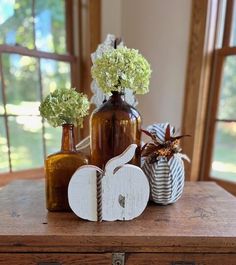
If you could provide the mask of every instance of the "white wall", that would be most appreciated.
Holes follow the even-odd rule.
[[[184,95],[185,83],[185,75],[186,71],[189,39],[191,8],[191,0],[103,0],[102,15],[102,33],[104,38],[107,33],[113,33],[119,36],[122,36],[127,46],[138,49],[147,58],[151,65],[153,70],[149,94],[138,97],[139,103],[138,108],[142,114],[144,126],[157,122],[163,122],[167,121],[179,128],[181,128]]]
[[[121,0],[102,0],[101,17],[102,17],[101,26],[101,37],[102,41],[103,41],[108,33],[113,34],[119,37],[122,35],[121,32]]]

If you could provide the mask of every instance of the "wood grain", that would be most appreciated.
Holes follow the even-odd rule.
[[[96,49],[101,40],[100,41],[101,35],[101,0],[79,0],[79,19],[78,24],[80,39],[79,47],[80,61],[80,91],[81,91],[87,94],[90,99],[92,93],[90,87],[92,79],[91,78],[91,65],[92,67],[91,55]],[[86,138],[89,134],[89,115],[84,120],[84,127],[80,131],[80,139]],[[92,110],[90,109],[90,115]]]
[[[215,41],[215,33],[217,13],[217,7],[218,1],[198,0],[194,0],[192,6],[192,15],[190,41],[187,71],[186,75],[185,96],[183,116],[182,129],[182,134],[190,134],[191,136],[182,140],[182,145],[184,152],[191,158],[191,164],[185,163],[187,180],[199,180],[202,158],[202,154],[206,117],[207,119],[207,104],[211,74]]]
[[[231,35],[233,24],[234,2],[236,1],[232,0],[228,0],[227,2],[226,9],[225,21],[224,28],[223,44],[224,48],[226,46],[230,46]]]
[[[96,223],[81,220],[72,213],[51,213],[46,211],[44,197],[44,182],[40,180],[31,181],[27,180],[18,180],[0,189],[0,252],[79,252],[184,252],[207,253],[205,252],[228,253],[236,253],[236,199],[231,195],[215,184],[206,182],[186,183],[184,193],[181,199],[175,204],[167,206],[158,206],[154,204],[150,204],[141,216],[134,220],[125,222],[108,222]]]
[[[202,254],[197,255],[193,253],[189,254],[167,254],[169,255],[163,254],[147,254],[141,253],[143,254],[131,254],[127,257],[125,265],[145,265],[149,264],[164,265],[236,265],[236,255],[211,254],[201,255]]]
[[[4,186],[13,181],[19,179],[29,179],[33,180],[38,179],[42,179],[44,176],[44,168],[35,168],[37,169],[24,170],[15,172],[7,173],[1,173],[0,176],[0,187],[3,186]]]
[[[30,265],[45,264],[51,265],[49,264],[56,265],[91,265],[111,265],[111,254],[55,254],[52,253],[48,254],[0,254],[0,265]]]

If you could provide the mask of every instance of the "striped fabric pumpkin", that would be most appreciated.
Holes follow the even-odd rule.
[[[184,185],[185,174],[184,169],[184,164],[182,158],[186,158],[186,156],[180,153],[176,153],[169,160],[165,157],[159,157],[155,163],[151,163],[149,158],[145,159],[143,164],[142,169],[148,178],[150,185],[150,199],[156,203],[165,205],[176,202],[181,196],[183,191]],[[156,135],[161,142],[164,142],[165,138],[165,133],[168,123],[163,123],[159,124],[153,124],[146,129],[151,133]],[[170,127],[171,136],[175,135],[174,134],[174,127]]]

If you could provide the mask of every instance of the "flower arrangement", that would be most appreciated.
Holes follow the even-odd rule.
[[[128,88],[132,90],[136,94],[146,94],[149,90],[149,82],[151,74],[151,70],[150,66],[148,62],[138,51],[134,49],[130,49],[126,47],[119,47],[116,49],[111,49],[106,52],[102,54],[102,56],[96,59],[93,66],[91,70],[92,76],[97,82],[99,86],[105,94],[115,91],[122,92],[123,88]]]
[[[147,143],[142,147],[142,151],[141,152],[143,157],[149,157],[150,159],[150,163],[155,163],[159,157],[167,157],[168,161],[174,154],[182,152],[181,151],[183,150],[180,148],[180,139],[190,135],[170,136],[175,133],[175,130],[172,126],[172,133],[171,130],[170,125],[168,124],[165,131],[164,140],[162,141],[158,138],[157,134],[151,132],[146,130],[142,130],[142,132],[149,136],[152,140],[152,141]]]
[[[51,126],[55,127],[60,126],[64,124],[74,124],[75,126],[82,127],[83,118],[88,114],[89,106],[89,102],[87,96],[82,93],[76,92],[74,88],[70,89],[57,89],[53,92],[48,95],[41,104],[39,108],[40,113],[42,117],[46,119]]]

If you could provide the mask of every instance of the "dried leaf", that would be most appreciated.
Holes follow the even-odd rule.
[[[179,153],[183,150],[179,147],[180,140],[178,140],[189,135],[183,135],[172,137],[171,136],[171,131],[169,123],[168,125],[165,132],[165,138],[164,142],[159,142],[160,140],[153,134],[148,131],[142,129],[141,131],[151,138],[153,142],[147,143],[143,146],[143,147],[141,151],[142,156],[150,158],[150,163],[154,163],[157,161],[158,157],[166,157],[168,161],[174,154]]]
[[[143,147],[141,149],[141,153],[142,153],[144,149],[145,149],[148,144],[149,143],[145,143]]]
[[[154,153],[158,148],[158,146],[154,143],[149,143],[145,146],[146,147],[142,149],[142,156],[149,156],[149,155]]]
[[[165,141],[169,141],[171,139],[170,132],[170,126],[169,123],[166,129],[165,136]]]
[[[171,137],[170,140],[173,141],[177,139],[180,139],[184,137],[191,137],[191,135],[179,135],[181,136]]]

